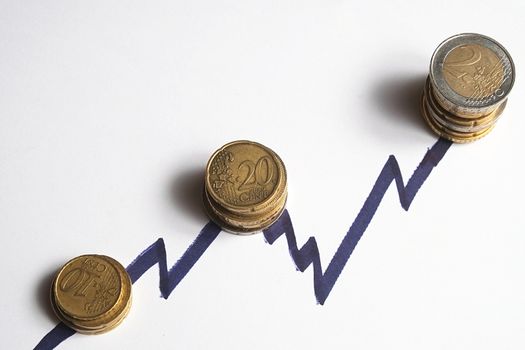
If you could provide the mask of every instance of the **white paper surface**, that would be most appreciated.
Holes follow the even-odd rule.
[[[169,265],[175,263],[208,220],[200,206],[201,175],[210,154],[224,143],[238,139],[252,139],[273,148],[287,164],[289,187],[288,204],[299,246],[315,234],[325,268],[361,207],[389,155],[396,155],[406,182],[426,152],[437,140],[419,117],[418,102],[433,50],[443,39],[460,32],[478,32],[499,40],[512,55],[518,73],[505,113],[490,136],[469,145],[453,145],[421,189],[407,212],[401,208],[396,189],[392,185],[324,305],[315,305],[311,268],[304,273],[296,272],[284,238],[269,246],[260,234],[244,238],[222,233],[166,301],[160,297],[158,270],[152,267],[133,287],[133,305],[129,316],[119,328],[102,336],[74,335],[57,348],[62,349],[438,349],[521,349],[525,347],[525,291],[524,152],[523,79],[525,2],[517,0],[490,1],[200,1],[128,2],[106,1],[0,1],[0,262],[4,270],[0,306],[1,349],[33,348],[58,322],[49,307],[48,292],[51,277],[61,265],[74,256],[90,252],[109,255],[126,265],[160,236],[165,240]]]

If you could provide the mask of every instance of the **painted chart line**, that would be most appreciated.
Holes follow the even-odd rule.
[[[298,248],[295,234],[290,216],[286,210],[278,221],[264,232],[264,237],[269,244],[273,244],[280,236],[285,235],[292,258],[297,268],[303,273],[310,265],[313,265],[314,283],[314,291],[318,303],[324,304],[351,255],[355,247],[373,218],[383,198],[391,183],[395,181],[400,203],[403,209],[408,210],[415,196],[432,171],[439,163],[451,146],[451,141],[440,138],[426,153],[418,166],[405,186],[397,160],[393,155],[389,157],[360,211],[346,234],[324,273],[323,272],[317,243],[314,237],[310,237],[302,247]],[[155,265],[159,266],[159,287],[163,298],[167,299],[172,292],[191,269],[221,232],[220,228],[212,222],[208,222],[201,231],[195,240],[188,248],[180,259],[168,270],[164,240],[160,238],[140,254],[127,268],[129,274],[133,283],[137,281],[145,272]],[[43,337],[34,350],[46,350],[53,349],[65,340],[74,335],[75,331],[60,323]]]

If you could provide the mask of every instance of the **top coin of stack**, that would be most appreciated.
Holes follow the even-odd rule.
[[[464,143],[476,140],[490,133],[506,105],[508,95],[514,83],[515,73],[514,65],[508,52],[496,41],[483,35],[467,33],[456,35],[447,39],[437,47],[433,55],[430,65],[430,72],[422,97],[421,110],[425,119],[435,133],[454,142]]]
[[[98,334],[106,332],[118,326],[127,315],[131,305],[131,280],[123,266],[115,260],[109,257],[100,255],[84,255],[75,258],[66,263],[57,274],[51,286],[51,302],[55,313],[62,322],[79,333],[90,334]]]
[[[225,145],[219,149],[211,156],[206,168],[203,196],[205,208],[211,219],[225,230],[233,233],[246,235],[265,229],[275,222],[284,210],[287,197],[287,177],[285,167],[279,156],[269,148],[253,141],[235,141]]]

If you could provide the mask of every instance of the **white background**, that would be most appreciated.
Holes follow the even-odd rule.
[[[273,148],[283,159],[289,172],[289,209],[300,245],[315,234],[326,267],[390,154],[396,155],[406,181],[435,139],[418,114],[418,101],[433,50],[443,39],[460,32],[479,32],[499,40],[512,54],[518,73],[505,113],[491,135],[470,145],[453,145],[419,192],[407,213],[402,208],[392,185],[324,306],[315,305],[311,268],[303,274],[296,272],[283,238],[270,247],[260,234],[245,238],[222,233],[167,301],[159,297],[157,267],[153,268],[134,285],[134,303],[128,318],[118,329],[101,336],[72,336],[59,349],[343,349],[523,349],[525,345],[525,278],[524,165],[524,23],[524,1],[253,1],[0,1],[0,238],[2,275],[0,313],[2,349],[31,349],[57,323],[47,300],[51,277],[67,259],[86,253],[108,254],[126,265],[160,236],[166,241],[169,266],[176,261],[208,220],[201,208],[200,195],[203,168],[214,149],[234,139],[252,139]]]

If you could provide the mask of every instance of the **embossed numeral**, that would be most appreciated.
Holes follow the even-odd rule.
[[[248,171],[246,176],[241,182],[239,189],[241,191],[249,188],[256,184],[263,186],[267,184],[272,180],[273,176],[273,169],[270,164],[270,160],[268,156],[264,156],[259,159],[256,164],[250,160],[246,160],[241,163],[238,168],[239,170],[242,168],[247,168]]]
[[[255,175],[256,181],[259,185],[263,186],[269,183],[271,180],[273,176],[273,168],[271,167],[269,157],[265,156],[265,157],[260,158],[257,163],[255,169]],[[264,181],[261,182],[260,179],[261,181],[264,177]]]
[[[239,187],[239,190],[243,190],[248,188],[252,186],[249,185],[253,185],[256,181],[254,176],[255,170],[255,165],[253,161],[249,160],[245,160],[239,165],[238,169],[241,170],[241,168],[246,167],[248,170],[247,176],[244,179]]]
[[[458,79],[461,79],[464,75],[469,74],[460,68],[465,67],[471,66],[479,62],[482,56],[481,52],[478,48],[474,47],[461,47],[462,50],[469,50],[470,56],[464,59],[457,61],[451,61],[447,60],[443,67],[446,71]]]
[[[74,295],[84,297],[86,291],[89,286],[98,276],[80,268],[75,268],[67,273],[60,285],[61,290],[65,292],[74,291]]]

